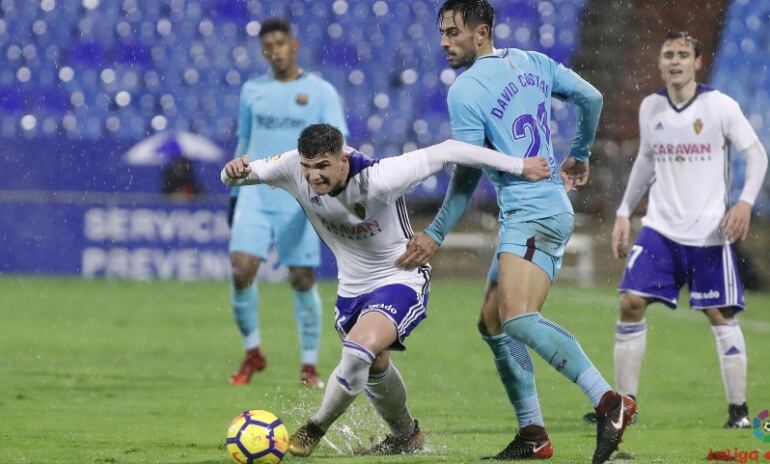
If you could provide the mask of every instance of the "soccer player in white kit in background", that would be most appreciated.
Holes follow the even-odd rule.
[[[426,316],[431,266],[424,265],[412,270],[399,269],[395,264],[413,234],[402,195],[450,162],[481,168],[493,169],[533,181],[549,177],[552,172],[543,157],[523,158],[510,157],[488,149],[453,140],[395,157],[375,160],[344,146],[340,130],[328,124],[314,124],[305,128],[300,135],[297,150],[247,164],[246,156],[229,162],[222,171],[222,181],[230,186],[263,183],[286,190],[299,202],[315,229],[334,254],[338,264],[338,296],[335,307],[335,326],[343,341],[341,360],[330,375],[320,409],[290,437],[289,453],[308,457],[332,424],[364,389],[378,414],[388,424],[391,434],[368,450],[371,454],[384,455],[411,453],[422,448],[424,438],[406,405],[406,390],[402,377],[390,360],[389,350],[405,350],[405,339]]]
[[[616,257],[628,258],[620,287],[620,318],[617,324],[614,354],[616,388],[622,393],[636,396],[643,356],[645,352],[647,327],[644,317],[647,305],[657,301],[675,310],[679,290],[687,284],[690,307],[702,311],[710,322],[715,338],[728,405],[727,428],[750,428],[746,394],[747,361],[745,341],[736,314],[744,309],[743,289],[731,243],[746,238],[749,229],[751,209],[761,187],[767,167],[767,156],[757,136],[736,102],[719,91],[696,82],[695,74],[701,67],[700,48],[697,40],[685,32],[668,33],[660,52],[659,67],[666,88],[644,98],[639,110],[640,146],[616,219],[612,236],[612,248]],[[747,160],[745,184],[739,199],[729,210],[729,156],[733,148]],[[649,187],[649,202],[643,225],[633,246],[629,250],[630,214]]]

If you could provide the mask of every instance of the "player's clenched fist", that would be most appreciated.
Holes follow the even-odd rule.
[[[243,155],[228,162],[225,166],[225,172],[229,178],[236,179],[240,179],[245,178],[251,173],[251,169],[247,155]]]
[[[543,157],[536,156],[534,157],[528,157],[524,158],[523,163],[522,177],[529,181],[537,181],[551,176],[551,170],[547,162]]]

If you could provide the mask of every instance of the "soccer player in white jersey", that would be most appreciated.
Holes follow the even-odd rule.
[[[394,265],[412,235],[403,195],[416,184],[438,171],[448,162],[494,169],[534,181],[550,176],[550,169],[543,158],[522,159],[507,156],[488,149],[453,140],[395,157],[375,160],[344,146],[340,130],[325,123],[307,126],[301,133],[297,150],[247,164],[246,158],[230,161],[222,171],[222,181],[229,185],[266,184],[286,190],[300,203],[317,232],[335,255],[339,266],[338,296],[335,309],[335,325],[343,342],[341,359],[329,378],[320,409],[291,436],[289,450],[293,455],[308,456],[332,424],[364,390],[378,413],[389,426],[391,434],[371,448],[370,453],[381,455],[410,453],[422,448],[424,438],[406,405],[406,390],[402,377],[390,360],[389,350],[405,350],[405,339],[426,316],[431,268],[427,264],[412,270],[400,269]]]
[[[288,193],[265,186],[255,186],[231,190],[235,204],[229,248],[232,268],[232,284],[231,301],[236,323],[242,336],[246,353],[239,367],[229,380],[232,385],[248,384],[254,373],[265,369],[267,359],[261,349],[260,324],[260,302],[256,276],[261,263],[267,259],[271,244],[275,246],[279,263],[288,267],[290,283],[294,291],[294,312],[300,341],[300,380],[307,386],[320,386],[321,382],[316,369],[320,339],[322,314],[321,301],[315,281],[315,269],[320,265],[320,242],[300,207]],[[339,97],[332,85],[315,75],[304,71],[297,62],[299,40],[292,34],[290,22],[279,18],[271,18],[263,23],[259,33],[263,56],[270,62],[272,73],[248,80],[242,87],[240,96],[236,156],[246,154],[254,159],[270,156],[294,148],[300,131],[311,123],[327,123],[335,125],[345,134],[347,130]]]
[[[667,34],[660,51],[659,68],[666,88],[644,98],[639,111],[640,147],[616,219],[612,236],[612,245],[614,256],[628,259],[620,286],[620,318],[617,324],[614,354],[616,387],[620,392],[635,396],[646,345],[647,325],[644,318],[649,303],[660,302],[672,309],[676,308],[679,291],[684,285],[688,286],[690,307],[701,311],[709,321],[715,338],[729,410],[727,428],[750,428],[746,395],[746,345],[736,314],[744,309],[743,289],[731,243],[746,238],[749,228],[752,205],[761,187],[767,167],[767,156],[754,131],[734,99],[716,90],[696,82],[696,72],[702,67],[698,40],[683,31]],[[733,149],[747,159],[746,179],[739,200],[729,208],[729,157]],[[640,199],[649,188],[649,205],[634,245],[629,249],[630,217]]]

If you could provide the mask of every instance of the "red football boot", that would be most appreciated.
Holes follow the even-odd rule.
[[[323,388],[324,384],[317,373],[316,366],[311,364],[303,364],[301,370],[300,379],[303,385],[313,388]]]
[[[266,358],[261,353],[259,347],[247,351],[245,357],[236,373],[233,374],[229,382],[232,385],[243,385],[248,384],[254,373],[261,371],[266,367]]]

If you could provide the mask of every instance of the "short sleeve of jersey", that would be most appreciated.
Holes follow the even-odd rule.
[[[756,141],[758,137],[736,101],[727,95],[722,94],[724,100],[723,113],[723,126],[725,129],[725,136],[738,151],[742,151],[746,149]]]
[[[349,136],[345,117],[342,106],[340,97],[332,85],[328,83],[324,82],[323,89],[321,93],[323,100],[321,120],[325,123],[332,125],[338,128],[346,138]]]
[[[250,110],[246,96],[247,94],[247,88],[250,84],[247,82],[242,86],[239,99],[239,112],[236,135],[240,139],[244,139],[248,140],[250,136],[251,125]]]
[[[541,53],[532,51],[526,51],[530,58],[536,63],[539,68],[548,72],[552,77],[552,94],[562,99],[566,98],[572,94],[578,81],[581,80],[580,76],[570,69],[555,61],[549,57]]]
[[[256,160],[249,164],[254,173],[261,183],[283,188],[291,192],[295,190],[292,186],[296,185],[297,177],[299,174],[299,161],[297,151],[295,150],[273,156]]]
[[[481,85],[471,78],[459,78],[449,89],[447,100],[453,139],[477,145],[484,145],[485,136],[484,115],[479,102],[483,101],[483,89]]]

